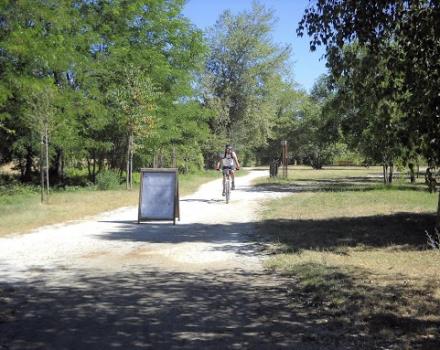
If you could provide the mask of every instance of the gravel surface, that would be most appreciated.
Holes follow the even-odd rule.
[[[170,223],[137,223],[137,207],[123,208],[102,214],[91,219],[44,227],[27,234],[9,236],[0,239],[0,349],[272,349],[276,348],[317,349],[316,343],[304,342],[304,331],[310,327],[309,317],[300,309],[293,312],[287,294],[289,281],[265,272],[262,267],[263,247],[255,238],[254,228],[259,206],[266,199],[278,197],[285,194],[255,189],[250,185],[252,180],[260,176],[268,176],[268,171],[251,171],[249,175],[237,179],[231,202],[227,205],[221,195],[221,179],[205,184],[195,193],[181,199],[181,221],[174,226]]]
[[[251,186],[251,181],[260,176],[268,176],[268,171],[251,171],[248,176],[237,178],[237,190],[232,192],[232,203],[226,204],[221,194],[221,179],[205,184],[195,193],[181,199],[181,221],[174,226],[170,223],[137,223],[137,208],[122,208],[90,219],[45,227],[26,234],[0,238],[0,350],[9,349],[122,349],[294,349],[298,350],[401,349],[399,345],[384,347],[377,343],[373,334],[360,336],[359,332],[318,311],[307,292],[297,283],[294,276],[285,277],[266,272],[261,265],[265,255],[264,245],[255,238],[255,229],[260,223],[257,217],[259,207],[264,200],[283,196],[291,192]]]
[[[232,201],[227,205],[221,195],[221,179],[216,180],[201,186],[197,192],[181,199],[181,219],[175,226],[170,223],[145,223],[137,224],[137,207],[128,207],[105,213],[91,219],[44,227],[27,234],[10,236],[0,239],[0,278],[7,281],[12,280],[28,279],[40,275],[42,270],[57,268],[61,277],[75,269],[98,269],[110,272],[141,265],[173,271],[193,272],[241,268],[249,270],[260,270],[261,266],[258,245],[252,237],[252,224],[256,217],[256,209],[263,199],[281,195],[279,193],[257,192],[250,185],[252,180],[260,176],[268,176],[266,171],[252,171],[248,176],[237,178],[237,189],[232,192]]]

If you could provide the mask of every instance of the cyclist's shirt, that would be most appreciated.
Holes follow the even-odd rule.
[[[222,161],[222,168],[225,169],[234,169],[235,167],[235,162],[232,156],[233,155],[227,154],[226,157],[222,158],[221,163]]]

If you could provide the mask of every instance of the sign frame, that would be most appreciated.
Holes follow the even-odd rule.
[[[173,221],[173,225],[177,224],[176,223],[176,217],[180,222],[180,214],[179,195],[178,168],[140,168],[140,186],[139,193],[138,216],[138,225],[143,221]],[[143,193],[144,183],[143,181],[145,173],[151,173],[168,174],[172,173],[175,174],[175,188],[173,208],[173,216],[168,218],[160,218],[160,219],[144,216],[142,216],[141,208],[143,200]]]

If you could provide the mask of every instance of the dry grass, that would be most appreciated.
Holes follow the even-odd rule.
[[[270,241],[273,255],[266,263],[268,269],[291,276],[293,283],[289,295],[294,303],[298,303],[322,322],[328,322],[329,342],[339,343],[357,337],[365,341],[365,348],[411,349],[440,349],[440,252],[427,248],[425,230],[433,228],[437,199],[437,195],[426,192],[420,184],[412,185],[401,182],[389,188],[381,186],[380,169],[334,169],[315,171],[302,168],[292,171],[288,180],[260,181],[259,186],[281,191],[291,191],[292,195],[268,204],[262,213],[263,223],[259,231],[264,239]]]
[[[8,203],[2,200],[0,215],[0,235],[21,232],[25,232],[40,226],[89,217],[103,211],[111,210],[120,207],[132,205],[136,204],[138,196],[138,191],[105,191],[84,190],[76,192],[56,192],[51,194],[49,204],[41,204],[38,193],[10,197]]]
[[[26,191],[22,193],[0,193],[0,236],[15,233],[27,232],[38,227],[67,221],[87,218],[102,212],[126,206],[136,206],[138,203],[139,193],[137,188],[130,191],[124,189],[112,191],[99,191],[92,189],[80,189],[75,191],[59,191],[51,193],[50,197],[49,204],[41,204],[38,192]],[[219,177],[218,173],[214,171],[206,171],[208,172],[197,174],[179,176],[179,183],[180,195],[183,196],[195,191],[201,184]]]

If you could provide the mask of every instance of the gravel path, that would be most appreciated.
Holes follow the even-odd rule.
[[[252,180],[261,176],[267,176],[267,171],[252,171],[249,175],[237,179],[237,190],[232,192],[232,201],[227,206],[221,195],[221,179],[216,180],[201,186],[197,192],[181,199],[181,221],[175,226],[169,223],[145,223],[137,224],[137,207],[128,207],[105,213],[91,219],[44,227],[29,234],[12,236],[0,239],[0,278],[7,281],[27,279],[40,276],[42,270],[55,269],[59,270],[52,277],[59,275],[61,279],[76,269],[91,269],[106,272],[118,271],[141,265],[168,271],[197,272],[240,268],[255,271],[261,271],[260,257],[257,253],[258,245],[252,237],[253,223],[256,219],[256,209],[263,199],[279,196],[279,193],[257,192],[250,185]]]
[[[233,191],[231,204],[226,205],[220,193],[221,179],[203,185],[196,193],[181,199],[181,221],[175,226],[168,223],[153,223],[137,224],[137,208],[123,208],[100,215],[92,219],[42,228],[29,234],[12,236],[0,239],[0,349],[269,349],[280,348],[317,349],[316,344],[304,342],[304,330],[310,327],[311,319],[300,309],[293,311],[286,295],[287,281],[267,273],[262,268],[262,247],[254,237],[257,209],[263,200],[284,195],[265,191],[257,191],[249,185],[254,178],[268,175],[266,171],[251,171],[249,175],[237,179],[237,190]]]

